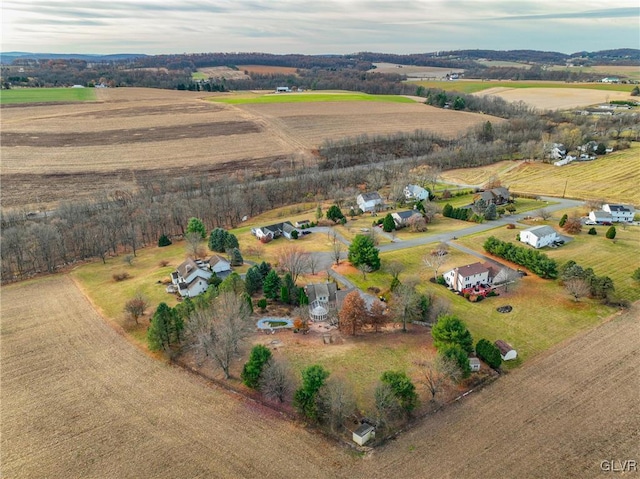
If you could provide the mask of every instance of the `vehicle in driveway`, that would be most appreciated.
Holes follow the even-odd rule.
[[[590,220],[586,220],[584,224],[586,225],[590,225],[590,226],[598,224],[594,221]]]

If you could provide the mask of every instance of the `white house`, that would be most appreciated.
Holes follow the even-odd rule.
[[[634,218],[635,213],[635,209],[633,207],[624,205],[616,204],[605,204],[601,207],[603,211],[610,213],[611,216],[614,222],[632,222]]]
[[[383,205],[383,201],[378,192],[371,192],[367,193],[359,194],[356,199],[357,204],[360,209],[364,212],[371,212],[376,211],[376,207]]]
[[[418,185],[410,185],[405,186],[404,191],[405,198],[408,200],[427,200],[429,197],[429,192],[424,188]]]
[[[611,223],[613,222],[613,218],[611,214],[605,211],[591,211],[588,216],[590,220],[598,224]]]
[[[181,296],[186,297],[194,297],[206,291],[208,287],[208,280],[212,277],[212,273],[207,264],[199,260],[195,261],[191,259],[186,259],[171,275],[172,283],[176,286]]]
[[[556,231],[551,226],[536,226],[538,227],[529,228],[521,232],[519,236],[521,242],[526,243],[536,248],[541,248],[549,245],[561,239]]]
[[[421,213],[417,210],[408,210],[404,211],[392,213],[392,217],[394,221],[397,229],[398,228],[404,227],[408,225],[409,219],[415,216],[421,216]]]
[[[208,265],[211,272],[216,274],[220,278],[224,278],[230,274],[232,270],[230,262],[226,260],[226,259],[219,255],[214,255],[207,261]]]
[[[567,153],[567,151],[564,145],[562,144],[554,143],[550,151],[550,158],[558,160],[564,158],[564,157]]]
[[[286,93],[291,92],[291,91],[290,87],[282,86],[276,88],[276,93]]]
[[[488,285],[492,283],[491,270],[488,266],[478,262],[468,265],[460,267],[457,267],[445,273],[443,276],[448,286],[457,291],[461,292],[465,289],[481,285]]]
[[[513,360],[517,358],[517,351],[511,347],[512,346],[502,340],[497,340],[494,344],[500,351],[501,357],[503,361]]]

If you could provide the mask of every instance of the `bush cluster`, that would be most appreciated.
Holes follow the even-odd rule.
[[[525,267],[542,278],[549,279],[554,279],[558,276],[556,260],[551,259],[545,254],[541,252],[500,240],[492,236],[485,241],[483,248],[489,253]]]

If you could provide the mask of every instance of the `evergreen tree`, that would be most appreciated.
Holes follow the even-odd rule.
[[[382,223],[383,227],[383,231],[388,232],[392,232],[395,228],[395,222],[391,214],[389,212],[384,218]]]
[[[271,350],[263,345],[257,345],[252,348],[249,359],[243,368],[241,375],[242,380],[245,385],[253,389],[257,389],[259,385],[260,377],[264,367],[272,356]]]
[[[189,219],[187,226],[186,233],[197,233],[201,235],[202,239],[206,239],[206,230],[204,224],[200,219],[193,217]]]
[[[238,249],[239,247],[239,243],[237,237],[233,234],[225,231],[224,246],[224,250]]]
[[[237,295],[239,295],[245,292],[245,287],[244,282],[239,274],[235,272],[232,272],[221,282],[218,288],[219,292],[232,292]]]
[[[271,266],[270,264],[265,262],[266,261],[262,261],[258,267],[258,268],[263,280],[265,279],[268,274],[271,270]]]
[[[320,204],[318,204],[316,210],[315,216],[316,220],[318,220],[322,219],[323,215],[322,209]]]
[[[253,266],[249,268],[245,276],[245,286],[246,292],[250,295],[252,295],[259,291],[262,287],[262,283],[263,279],[258,267],[257,266]]]
[[[394,395],[398,400],[402,408],[408,413],[412,411],[417,406],[418,400],[418,396],[415,390],[415,386],[405,372],[391,371],[385,371],[381,377],[381,382],[389,385]]]
[[[561,218],[559,222],[559,226],[563,228],[568,219],[568,215],[566,214],[564,214]]]
[[[436,348],[440,349],[449,345],[456,344],[460,346],[465,352],[470,353],[473,351],[473,342],[471,334],[462,320],[453,315],[445,315],[438,318],[437,322],[432,329],[432,335]]]
[[[167,235],[163,234],[162,234],[158,240],[158,245],[159,247],[163,247],[168,246],[172,244],[171,240],[169,239]]]
[[[242,266],[244,262],[243,258],[239,249],[237,248],[232,248],[230,254],[230,264],[233,266]]]
[[[180,315],[176,314],[166,303],[162,302],[158,306],[154,314],[147,332],[147,341],[150,350],[155,351],[162,349],[166,351],[174,344],[180,343],[182,336],[182,332],[184,328],[184,323]]]
[[[450,343],[443,347],[444,348],[439,349],[438,354],[445,358],[451,359],[455,361],[460,369],[462,373],[462,377],[465,378],[469,376],[471,371],[469,360],[467,353],[459,344],[452,344]]]
[[[339,222],[345,218],[340,208],[336,205],[331,205],[333,206],[330,206],[326,213],[326,215],[327,219],[331,220],[335,223]]]
[[[476,353],[478,357],[486,362],[486,363],[493,368],[498,368],[501,364],[502,361],[500,351],[494,344],[485,339],[480,339],[476,345]]]
[[[448,203],[444,206],[442,213],[444,217],[452,217],[453,209],[452,205]]]
[[[362,264],[368,265],[372,271],[377,271],[380,267],[379,251],[375,246],[372,239],[368,236],[357,234],[349,247],[348,256],[349,261],[356,267]]]
[[[318,416],[318,412],[316,399],[320,389],[325,383],[330,373],[319,365],[312,365],[302,371],[302,386],[295,392],[293,405],[301,414],[310,419],[316,420]]]
[[[267,275],[263,281],[263,291],[266,298],[274,300],[277,299],[280,292],[281,280],[275,270],[271,270]]]
[[[227,234],[225,230],[221,228],[216,228],[211,231],[209,238],[208,246],[211,251],[221,252],[225,252],[225,244],[226,234]]]

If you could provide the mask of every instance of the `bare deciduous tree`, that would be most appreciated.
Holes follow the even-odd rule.
[[[584,279],[578,278],[572,278],[564,282],[564,286],[568,293],[573,297],[577,303],[581,297],[587,296],[590,292],[590,285]]]
[[[320,417],[330,428],[333,433],[340,432],[347,418],[353,414],[355,410],[355,399],[351,388],[343,379],[336,377],[331,377],[320,390],[317,398]]]
[[[306,264],[306,268],[309,272],[310,274],[315,275],[320,265],[320,257],[316,254],[310,253],[307,258]]]
[[[264,367],[259,379],[259,389],[266,398],[273,400],[277,400],[283,404],[294,389],[294,385],[289,367],[283,360],[277,360],[272,357]]]
[[[188,255],[192,257],[197,258],[204,256],[204,248],[202,244],[202,237],[200,233],[194,232],[190,232],[185,235],[185,248]]]
[[[147,299],[140,293],[137,293],[134,298],[127,301],[124,309],[130,318],[134,320],[137,325],[138,323],[138,319],[143,316],[145,311],[149,304]]]
[[[446,262],[448,253],[446,249],[438,247],[437,249],[428,254],[423,258],[423,262],[426,266],[434,271],[434,279],[437,280],[439,270]]]
[[[547,209],[546,208],[542,208],[538,210],[537,209],[536,215],[543,219],[544,221],[548,220],[552,216],[551,212]]]
[[[230,378],[230,368],[233,358],[239,351],[240,344],[251,331],[251,326],[248,320],[250,313],[247,302],[239,296],[230,292],[225,292],[216,298],[209,307],[198,309],[190,315],[186,325],[188,341],[192,348],[199,354],[214,361],[216,365],[222,369],[226,379]]]
[[[295,245],[288,245],[280,248],[276,253],[276,261],[279,267],[284,271],[290,273],[295,284],[300,274],[304,273],[308,265],[308,259],[310,255],[299,246]]]
[[[339,240],[335,231],[331,230],[330,233],[330,237],[332,241],[332,249],[331,251],[333,260],[338,267],[340,263],[341,256],[344,250],[344,246],[340,240]]]
[[[442,391],[449,383],[457,383],[460,379],[462,374],[459,367],[455,361],[449,358],[438,355],[433,360],[423,359],[416,359],[413,363],[420,373],[421,377],[420,381],[431,395],[431,401],[435,401],[436,395]]]
[[[507,267],[502,268],[496,277],[496,279],[499,279],[499,284],[502,284],[504,287],[504,292],[506,293],[511,285],[515,286],[520,279],[520,275],[517,271]]]
[[[358,270],[362,273],[364,281],[365,279],[366,281],[366,274],[371,272],[372,271],[372,267],[371,266],[367,264],[362,263],[357,266]]]

